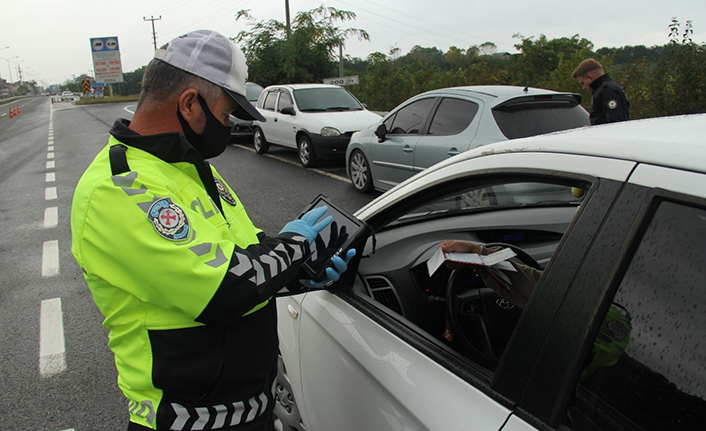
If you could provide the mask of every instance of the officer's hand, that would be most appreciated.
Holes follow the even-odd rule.
[[[336,252],[339,248],[343,246],[349,237],[346,226],[342,226],[340,230],[338,229],[338,225],[336,221],[332,221],[330,227],[330,232],[329,243],[325,244],[324,239],[318,234],[315,239],[314,248],[316,258],[312,263],[311,267],[320,267],[325,260]]]
[[[325,287],[340,279],[340,277],[347,269],[349,261],[356,255],[356,249],[351,249],[347,251],[345,260],[338,256],[334,256],[332,260],[333,264],[332,266],[327,268],[325,272],[326,276],[323,280],[319,281],[310,280],[310,286],[320,288]]]
[[[286,232],[299,234],[305,237],[310,244],[312,244],[320,231],[321,231],[330,224],[333,218],[330,215],[321,221],[318,221],[328,209],[327,205],[310,210],[299,219],[291,221],[284,226],[280,232],[281,234]]]

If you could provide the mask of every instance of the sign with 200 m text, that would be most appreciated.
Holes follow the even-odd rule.
[[[95,76],[96,80],[106,83],[120,83],[124,81],[121,63],[118,39],[117,37],[90,38]]]
[[[354,85],[359,84],[359,78],[356,74],[355,76],[350,76],[334,78],[325,78],[323,81],[324,84],[327,84],[343,86]]]

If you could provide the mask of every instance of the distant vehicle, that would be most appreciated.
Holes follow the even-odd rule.
[[[244,120],[231,115],[230,114],[231,134],[232,141],[243,143],[247,143],[252,142],[253,136],[253,127],[252,129],[253,122],[250,120]],[[255,106],[258,98],[264,89],[261,85],[253,82],[246,82],[246,98]]]
[[[415,96],[404,102],[387,114],[384,119],[352,137],[346,153],[347,174],[356,190],[366,192],[376,189],[384,191],[438,162],[475,147],[509,139],[521,138],[590,125],[589,115],[581,105],[582,95],[534,88],[509,86],[468,86],[433,90]]]
[[[300,162],[304,167],[315,167],[321,159],[343,159],[352,134],[380,121],[381,116],[367,110],[355,97],[342,87],[333,85],[319,84],[295,84],[293,85],[275,85],[267,87],[260,96],[256,106],[263,116],[268,120],[264,123],[257,121],[253,123],[254,132],[253,143],[258,154],[266,154],[271,144],[297,149]]]
[[[71,91],[63,91],[61,95],[61,100],[66,102],[75,100],[74,99],[74,93]]]

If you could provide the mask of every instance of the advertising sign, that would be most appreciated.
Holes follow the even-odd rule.
[[[90,38],[95,75],[96,80],[106,83],[119,83],[124,82],[119,49],[118,37],[103,37],[101,38]]]

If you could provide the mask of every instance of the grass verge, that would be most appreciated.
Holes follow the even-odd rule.
[[[127,96],[118,96],[98,98],[83,98],[76,101],[76,105],[88,105],[99,104],[112,103],[127,102],[136,101],[139,99],[139,95],[129,95]]]

